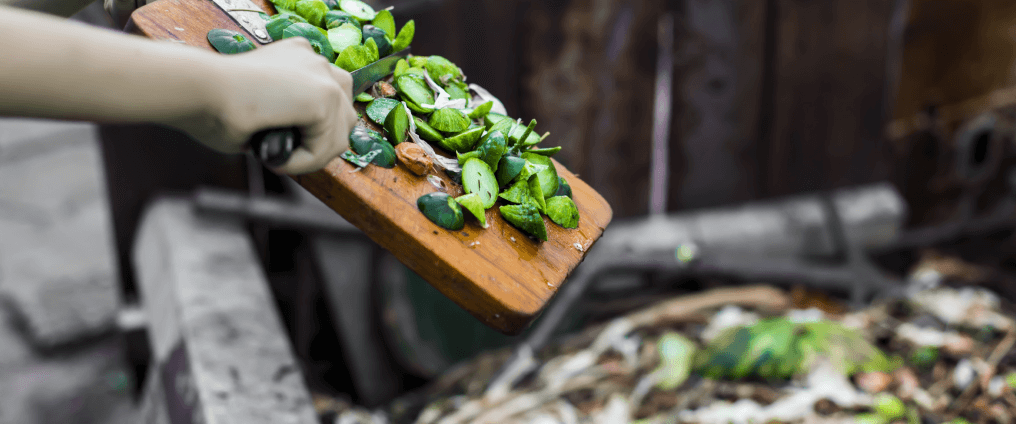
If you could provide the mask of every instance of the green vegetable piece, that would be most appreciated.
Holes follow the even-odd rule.
[[[333,11],[339,9],[339,4],[342,1],[338,0],[323,0],[324,2],[328,7],[330,11]]]
[[[319,27],[324,27],[324,19],[329,10],[327,4],[320,0],[297,0],[295,10],[298,15],[306,19],[308,23],[309,23]]]
[[[418,114],[427,115],[434,111],[433,109],[425,108],[406,98],[402,97],[405,102],[412,112],[414,112]]]
[[[397,78],[404,74],[409,68],[408,62],[404,59],[400,59],[396,64],[395,71],[394,69],[393,76],[395,78]]]
[[[279,14],[286,12],[292,12],[296,6],[297,0],[270,0],[275,5],[278,10]]]
[[[359,45],[362,40],[361,31],[355,26],[349,23],[345,23],[337,27],[333,28],[327,30],[328,40],[334,51],[341,52],[351,46]]]
[[[515,205],[506,205],[499,208],[502,215],[507,221],[524,232],[529,234],[543,241],[547,240],[546,228],[543,220],[535,206],[530,203]]]
[[[510,141],[513,146],[514,151],[518,152],[527,144],[519,140],[528,140],[531,136],[537,140],[536,143],[539,143],[539,137],[536,137],[532,132],[536,124],[536,120],[532,119],[528,126],[524,127],[517,125],[509,136]]]
[[[466,115],[457,109],[449,108],[445,107],[437,110],[433,112],[429,119],[428,124],[435,129],[447,133],[458,133],[467,130],[470,125],[470,120]]]
[[[566,180],[559,176],[558,178],[559,182],[558,190],[554,194],[554,196],[566,196],[572,199],[572,191],[570,186]]]
[[[537,148],[526,150],[527,153],[539,154],[544,156],[551,157],[556,154],[562,150],[562,146],[555,146],[557,147],[543,148]]]
[[[528,181],[530,177],[546,169],[546,165],[538,165],[526,160],[521,172],[516,179]]]
[[[349,139],[349,143],[350,147],[356,154],[361,155],[365,154],[373,150],[373,145],[384,139],[383,135],[370,129],[361,126],[357,126],[350,132]]]
[[[540,185],[539,180],[535,174],[528,179],[528,184],[531,195],[537,205],[538,209],[541,213],[546,213],[546,204],[544,194]]]
[[[361,68],[370,64],[377,60],[374,56],[371,49],[362,45],[354,45],[346,48],[340,53],[335,61],[335,65],[347,71],[351,72]]]
[[[370,102],[375,99],[372,95],[366,92],[362,92],[364,93],[360,93],[353,99],[356,101],[365,103]]]
[[[509,146],[511,146],[510,140],[508,137],[515,128],[516,124],[514,120],[509,119],[505,119],[493,124],[489,127],[487,127],[489,132],[498,131],[505,135]]]
[[[475,193],[469,193],[471,194],[466,194],[455,199],[458,203],[472,214],[480,223],[483,228],[488,228],[485,217],[485,209],[479,194]]]
[[[356,155],[353,151],[348,150],[339,156],[360,168],[366,167],[369,164],[375,159],[375,157],[381,154],[381,150],[375,150],[371,151],[366,154],[362,155]]]
[[[327,29],[337,28],[344,24],[349,24],[355,26],[359,32],[361,29],[362,25],[360,21],[348,13],[338,10],[331,10],[325,14],[324,21],[324,27]]]
[[[409,20],[402,28],[392,43],[393,51],[397,52],[409,47],[415,36],[415,24],[414,20]]]
[[[447,194],[442,192],[435,192],[421,196],[417,201],[418,209],[430,220],[439,226],[451,230],[461,230],[464,226],[464,218],[459,203],[453,198]]]
[[[370,21],[375,18],[376,13],[372,7],[365,3],[355,0],[341,0],[340,7],[341,10],[349,14],[363,22]]]
[[[335,55],[328,40],[325,32],[321,29],[308,23],[294,23],[283,29],[283,39],[298,36],[308,39],[314,51],[331,61],[335,60]]]
[[[364,47],[366,47],[370,54],[371,59],[372,57],[371,63],[377,61],[380,57],[380,55],[377,44],[373,38],[368,38],[363,44]]]
[[[392,51],[392,46],[384,30],[372,25],[364,25],[362,29],[362,33],[365,44],[368,39],[373,39],[376,44],[380,57],[388,56]]]
[[[379,125],[384,125],[386,119],[391,111],[398,106],[401,106],[401,102],[397,100],[382,97],[373,100],[366,108],[367,117]]]
[[[492,207],[496,201],[498,193],[498,185],[493,173],[487,164],[481,160],[473,158],[466,161],[462,168],[462,184],[463,188],[466,193],[478,193],[483,203],[484,209]]]
[[[418,106],[425,104],[434,104],[434,95],[423,79],[419,76],[408,74],[408,70],[407,73],[396,78],[394,85],[399,94],[411,102]]]
[[[212,29],[207,33],[206,37],[211,45],[219,52],[225,54],[235,54],[253,50],[255,47],[254,43],[238,32],[225,29]]]
[[[499,185],[499,186],[504,187],[518,176],[519,176],[527,162],[523,159],[516,156],[504,155],[499,161],[497,168],[496,175]]]
[[[483,127],[479,127],[461,132],[453,136],[447,137],[442,141],[438,143],[442,148],[450,151],[461,152],[467,152],[472,150],[481,137],[484,131]]]
[[[653,372],[657,377],[657,387],[665,391],[675,390],[688,379],[691,373],[694,355],[697,349],[695,343],[676,332],[667,331],[657,342],[660,361],[660,366]]]
[[[498,113],[492,112],[488,112],[484,117],[484,123],[486,128],[490,129],[495,124],[504,120],[510,120],[510,117]]]
[[[445,90],[449,95],[451,99],[462,99],[469,100],[470,96],[467,85],[461,82],[453,81],[445,86]]]
[[[487,101],[474,109],[467,114],[470,119],[485,119],[486,115],[488,115],[493,105],[493,101]]]
[[[462,154],[456,152],[457,160],[460,166],[465,164],[468,159],[475,158],[480,159],[480,154],[476,151],[473,151]]]
[[[877,414],[869,413],[861,413],[863,414],[858,414],[853,417],[855,424],[886,424],[886,420],[881,416]]]
[[[377,12],[374,18],[371,22],[372,25],[384,31],[388,38],[393,39],[396,37],[396,30],[394,18],[389,10],[382,10]]]
[[[535,199],[533,199],[527,180],[519,180],[512,185],[509,189],[499,194],[499,197],[510,202],[518,204],[531,204],[535,206],[537,205]]]
[[[481,159],[489,165],[497,173],[499,163],[502,157],[507,151],[506,140],[503,134],[498,131],[488,132],[481,140],[477,149]],[[480,127],[481,132],[484,128]]]
[[[1016,372],[1010,372],[1010,373],[1006,375],[1005,379],[1006,383],[1009,388],[1016,389]]]
[[[384,128],[387,133],[392,144],[396,145],[405,141],[409,127],[409,116],[405,107],[402,107],[400,102],[399,106],[393,108],[388,114],[384,122]]]
[[[266,29],[273,40],[278,40],[283,38],[283,30],[294,23],[307,23],[307,21],[301,16],[291,13],[280,13],[272,17],[270,21],[266,23]]]
[[[445,58],[436,55],[428,56],[425,67],[430,76],[434,81],[446,86],[453,80],[461,80],[462,74],[461,70],[453,63]]]
[[[874,396],[873,403],[873,407],[874,411],[889,421],[901,418],[905,415],[907,409],[905,404],[897,397],[887,393],[879,393]]]
[[[427,60],[427,56],[409,56],[409,63],[411,67],[417,67],[422,69],[426,66]]]
[[[414,116],[415,123],[417,128],[417,134],[424,140],[440,144],[444,139],[442,134],[428,125],[425,121],[418,117]]]
[[[575,204],[571,198],[564,196],[554,196],[546,199],[546,214],[552,221],[564,228],[578,228],[579,213]]]
[[[421,80],[422,81],[424,81],[424,77],[426,72],[423,68],[417,67],[411,67],[407,69],[405,73],[418,76]],[[428,88],[429,90],[429,85]]]
[[[534,164],[547,166],[537,173],[543,193],[550,195],[557,192],[559,183],[558,176],[556,169],[552,161],[549,157],[533,153],[526,152],[521,155],[522,158]]]
[[[459,171],[455,171],[448,169],[445,170],[446,175],[448,175],[452,182],[461,186],[462,185],[461,174],[461,170]]]

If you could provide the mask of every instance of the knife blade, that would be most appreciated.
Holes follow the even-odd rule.
[[[266,165],[272,167],[280,167],[286,163],[294,150],[302,145],[302,134],[299,128],[295,127],[266,129],[254,134],[249,142],[252,152]],[[391,74],[399,60],[405,58],[411,51],[411,47],[407,48],[378,60],[371,64],[351,72],[353,83],[353,97],[364,92],[374,84]]]

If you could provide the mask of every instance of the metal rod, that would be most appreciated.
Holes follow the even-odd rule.
[[[672,12],[666,12],[658,19],[658,48],[653,117],[652,159],[650,185],[650,198],[649,211],[650,215],[661,215],[666,213],[669,176],[669,143],[672,108],[673,69],[674,63],[673,51],[674,37],[674,17]]]

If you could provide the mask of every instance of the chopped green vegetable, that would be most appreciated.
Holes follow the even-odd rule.
[[[293,23],[283,30],[283,39],[298,36],[308,39],[314,51],[331,61],[335,60],[335,55],[328,40],[325,32],[321,29],[308,23]]]
[[[355,0],[342,0],[340,4],[340,9],[345,12],[364,22],[372,20],[376,15],[376,13],[372,7],[365,3]]]
[[[320,0],[297,0],[295,10],[297,14],[307,20],[308,23],[320,27],[324,27],[324,19],[329,10],[327,4]]]
[[[439,132],[428,125],[425,121],[418,117],[414,116],[414,120],[417,128],[417,132],[420,137],[427,141],[434,142],[440,144],[444,139],[443,135]]]
[[[429,120],[428,124],[435,129],[447,133],[458,133],[469,128],[470,124],[469,118],[463,113],[457,109],[445,107],[434,111]]]
[[[546,204],[544,194],[538,178],[535,174],[529,178],[528,183],[529,189],[532,197],[538,209],[542,213],[546,213]]]
[[[524,232],[529,234],[543,241],[547,240],[546,228],[543,220],[535,206],[529,203],[524,204],[500,206],[499,210],[504,218],[510,223]]]
[[[453,136],[447,137],[438,143],[441,147],[449,151],[462,152],[471,151],[484,132],[482,127],[479,127],[461,132]]]
[[[364,41],[363,46],[366,47],[369,52],[371,59],[372,57],[371,63],[378,60],[381,56],[377,45],[374,38],[369,38]]]
[[[503,120],[511,120],[511,118],[507,116],[493,112],[488,112],[484,117],[484,123],[486,128],[490,129],[493,125],[502,121]]]
[[[435,192],[421,196],[417,201],[418,209],[430,220],[443,228],[451,230],[461,230],[464,226],[464,218],[459,203],[453,198],[447,194],[442,192]]]
[[[467,85],[461,82],[453,81],[445,86],[445,90],[449,95],[451,99],[461,99],[466,100],[470,99]]]
[[[405,141],[409,127],[409,117],[405,108],[400,105],[390,110],[384,122],[384,129],[388,134],[392,144],[396,145]]]
[[[466,194],[455,199],[458,203],[472,214],[479,222],[484,229],[488,227],[485,217],[485,209],[479,194],[475,193],[469,193],[471,194]]]
[[[562,150],[562,146],[555,146],[557,147],[543,148],[537,148],[526,150],[524,152],[537,154],[545,156],[550,157],[554,155]]]
[[[462,74],[461,70],[453,63],[445,58],[437,55],[432,55],[427,58],[425,68],[433,80],[440,83],[445,86],[452,80],[461,80]]]
[[[380,57],[384,57],[392,53],[392,48],[391,44],[384,30],[372,25],[364,25],[362,29],[362,33],[365,44],[370,38],[376,43]]]
[[[427,61],[427,56],[410,56],[408,60],[411,67],[425,68]]]
[[[353,25],[348,23],[345,23],[337,27],[333,28],[327,30],[328,40],[334,51],[341,52],[351,46],[359,45],[362,41],[360,29]]]
[[[659,338],[657,343],[660,360],[660,365],[654,372],[658,379],[656,386],[663,390],[675,390],[688,379],[691,373],[693,359],[697,348],[694,342],[675,332],[669,331]]]
[[[345,48],[339,55],[334,64],[345,70],[351,72],[361,68],[370,64],[378,59],[374,57],[371,49],[362,45],[356,45]]]
[[[401,102],[397,100],[382,97],[373,100],[366,108],[367,117],[379,125],[384,125],[385,120],[391,111],[397,106],[401,106]]]
[[[373,161],[375,157],[381,154],[381,150],[373,150],[363,155],[357,155],[353,152],[348,150],[339,156],[360,168],[365,167]]]
[[[555,166],[550,158],[546,156],[528,152],[521,155],[522,158],[534,164],[547,166],[537,173],[543,193],[550,195],[557,192],[559,182]]]
[[[570,186],[566,180],[559,176],[558,178],[559,182],[558,190],[554,194],[554,196],[566,196],[572,199],[572,191]]]
[[[365,103],[370,102],[375,99],[372,95],[366,92],[362,92],[364,93],[360,93],[353,99],[356,101]]]
[[[493,101],[487,101],[474,109],[467,114],[470,119],[484,119],[489,113],[493,106]]]
[[[394,18],[390,11],[386,10],[379,11],[371,22],[372,25],[384,31],[388,38],[393,39],[396,37],[396,30]]]
[[[404,59],[400,59],[397,63],[393,73],[393,78],[397,78],[405,73],[409,68],[408,62]]]
[[[499,197],[510,202],[518,204],[524,204],[528,203],[536,205],[535,201],[532,197],[528,182],[527,180],[519,180],[512,185],[509,189],[501,193]]]
[[[498,193],[498,186],[495,177],[487,164],[481,160],[477,159],[468,159],[462,167],[462,182],[463,188],[466,193],[477,193],[483,202],[484,208],[490,208],[496,201]]]
[[[357,154],[361,155],[373,150],[373,145],[380,141],[384,140],[383,135],[373,130],[361,126],[357,126],[350,132],[349,139],[349,144],[351,149]]]
[[[401,96],[418,106],[425,104],[434,104],[434,95],[423,79],[419,76],[408,74],[408,70],[407,73],[396,78],[394,86]]]
[[[354,26],[359,30],[363,27],[360,21],[348,13],[338,10],[332,10],[327,12],[324,18],[324,27],[327,29],[335,28],[347,23]]]
[[[272,17],[270,21],[266,23],[266,29],[273,40],[278,40],[283,38],[283,32],[286,28],[294,23],[307,23],[307,21],[301,16],[291,13],[280,13]]]
[[[579,213],[577,207],[571,198],[564,196],[554,196],[546,199],[546,214],[552,221],[564,228],[578,228]]]
[[[281,13],[284,12],[292,11],[295,9],[297,1],[295,0],[270,0],[275,5],[277,9],[282,9],[278,11]]]
[[[392,43],[393,50],[397,52],[403,50],[409,46],[413,40],[415,35],[415,24],[414,20],[409,20],[399,32]]]
[[[875,412],[890,421],[904,417],[907,408],[905,404],[897,397],[887,393],[880,393],[875,395],[873,401],[873,408]]]
[[[210,44],[219,52],[225,54],[234,54],[249,51],[255,49],[254,43],[239,32],[225,29],[212,29],[207,33],[206,37]]]
[[[499,161],[497,168],[496,174],[499,186],[503,187],[520,175],[527,162],[523,159],[516,156],[504,155]]]
[[[506,140],[503,134],[497,131],[492,131],[483,136],[477,149],[482,160],[488,164],[496,173],[498,169],[498,165],[502,157],[507,151]],[[478,128],[482,131],[482,127]]]
[[[471,151],[463,154],[461,153],[456,153],[457,160],[460,166],[465,164],[466,161],[472,158],[480,159],[480,155],[478,151]]]

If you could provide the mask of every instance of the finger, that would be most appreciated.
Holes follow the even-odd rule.
[[[349,100],[352,101],[353,95],[353,81],[350,73],[336,66],[331,66],[332,77],[337,81]]]
[[[302,37],[290,37],[270,44],[269,47],[274,46],[283,46],[279,48],[302,48],[313,52],[313,49],[310,43],[306,38]]]

